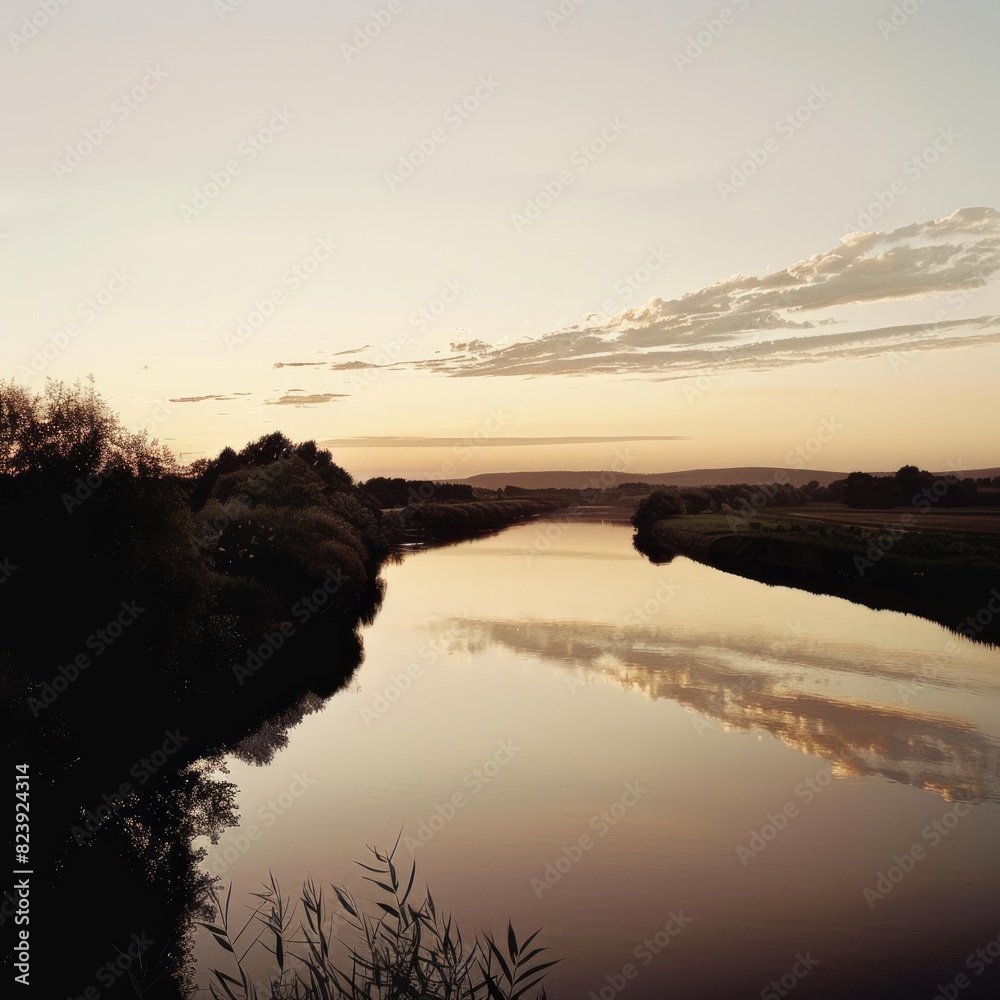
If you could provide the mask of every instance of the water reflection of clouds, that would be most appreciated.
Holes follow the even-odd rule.
[[[747,636],[720,635],[709,640],[702,634],[670,634],[658,629],[625,629],[613,624],[463,617],[445,620],[434,627],[448,628],[470,654],[494,646],[577,670],[644,693],[650,699],[670,699],[733,730],[767,732],[790,746],[829,759],[837,775],[879,775],[893,781],[935,791],[945,798],[1000,802],[1000,741],[972,720],[957,715],[884,704],[842,688],[836,696],[825,692],[833,673],[857,678],[914,679],[915,671],[904,650],[874,666],[857,658],[857,649],[814,648],[805,643],[761,650],[747,646]],[[934,685],[966,693],[971,700],[996,697],[996,690],[966,689],[946,678]]]

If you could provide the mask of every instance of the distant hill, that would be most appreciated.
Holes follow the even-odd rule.
[[[847,472],[812,470],[778,469],[763,467],[743,467],[737,468],[688,470],[653,474],[617,473],[606,471],[555,471],[488,473],[450,481],[487,489],[495,489],[510,486],[533,489],[572,488],[590,488],[627,482],[640,482],[650,484],[669,484],[685,487],[747,483],[787,482],[795,486],[802,486],[814,480],[823,487],[836,480],[846,478]],[[1000,475],[1000,468],[965,471],[961,477],[992,477]]]
[[[691,470],[650,474],[604,472],[600,471],[573,471],[486,473],[455,481],[482,488],[495,489],[509,485],[524,488],[591,488],[628,482],[640,482],[650,484],[671,484],[679,486],[724,485],[740,483],[787,482],[798,487],[816,479],[823,486],[848,475],[842,472],[747,467],[741,468]]]

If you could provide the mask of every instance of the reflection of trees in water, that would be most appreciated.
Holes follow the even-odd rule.
[[[157,688],[155,678],[144,677],[125,688],[85,687],[91,677],[78,679],[71,711],[61,712],[58,700],[44,720],[16,719],[21,742],[17,756],[32,764],[33,840],[40,891],[34,898],[40,926],[49,931],[69,960],[50,986],[79,994],[93,981],[93,969],[114,958],[133,933],[144,933],[158,944],[151,954],[148,981],[167,975],[144,996],[175,996],[186,965],[192,921],[206,901],[207,882],[196,865],[201,854],[190,849],[195,837],[205,836],[214,844],[225,829],[239,821],[234,805],[235,786],[214,776],[227,752],[253,763],[265,764],[288,742],[288,731],[348,681],[361,658],[361,647],[351,627],[331,619],[315,621],[312,634],[304,630],[241,689],[227,663],[220,672],[218,660],[190,657],[187,665],[198,679],[196,696],[187,704]],[[179,733],[184,741],[163,767],[152,773],[165,733]]]
[[[874,678],[890,683],[914,682],[911,654],[880,651],[880,663],[858,662],[856,646],[820,647],[783,640],[768,647],[738,635],[671,634],[655,627],[626,629],[612,624],[448,617],[435,626],[458,638],[468,651],[499,646],[643,692],[650,699],[669,699],[734,729],[764,731],[801,750],[829,759],[839,775],[879,775],[894,781],[936,791],[945,798],[1000,802],[1000,741],[969,719],[819,694],[809,689],[825,684],[834,673],[868,683]],[[968,690],[969,701],[998,694]]]
[[[198,680],[196,694],[189,703],[167,696],[148,675],[115,690],[81,676],[73,693],[72,709],[61,712],[59,700],[43,718],[26,720],[22,700],[4,714],[17,716],[18,757],[32,764],[33,838],[39,891],[33,898],[39,929],[47,930],[68,960],[49,985],[79,994],[94,981],[92,970],[117,957],[116,947],[124,947],[133,933],[144,933],[157,943],[146,980],[167,974],[146,996],[174,996],[187,959],[189,929],[208,888],[190,844],[199,835],[216,842],[224,830],[239,821],[234,806],[235,785],[212,776],[227,752],[261,765],[287,744],[289,730],[347,682],[360,660],[362,650],[351,627],[331,619],[315,621],[311,633],[304,630],[241,689],[227,663],[220,672],[218,660],[191,657],[187,664]],[[152,774],[165,733],[179,733],[185,742]]]
[[[642,533],[636,532],[633,536],[633,546],[636,551],[647,558],[655,565],[665,565],[671,562],[679,553],[669,548],[659,541],[650,533]]]
[[[196,836],[217,837],[236,820],[233,785],[213,775],[228,752],[261,764],[287,743],[287,731],[345,684],[363,657],[357,626],[376,615],[384,587],[377,574],[386,549],[376,513],[324,451],[272,435],[182,475],[167,455],[126,431],[91,390],[52,383],[43,398],[0,382],[0,558],[15,568],[0,587],[0,680],[4,695],[0,727],[11,749],[4,759],[29,764],[31,777],[32,983],[45,996],[80,996],[91,986],[103,996],[135,996],[129,976],[97,971],[121,957],[135,934],[153,943],[128,969],[150,998],[179,996],[189,953],[189,932],[207,888],[190,845]]]

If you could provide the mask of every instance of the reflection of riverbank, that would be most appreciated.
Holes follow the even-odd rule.
[[[634,503],[626,506],[595,505],[570,507],[550,515],[545,519],[571,523],[629,524],[634,510]]]
[[[32,862],[37,872],[32,887],[32,943],[52,942],[62,961],[34,963],[31,982],[45,997],[90,995],[96,970],[124,954],[134,934],[153,942],[142,963],[129,968],[133,981],[121,980],[115,996],[134,990],[150,1000],[181,1000],[193,987],[190,953],[195,920],[214,916],[207,904],[211,880],[199,866],[201,855],[191,844],[200,837],[213,844],[240,820],[234,784],[219,778],[227,754],[252,765],[266,765],[288,744],[288,732],[345,685],[363,658],[358,625],[376,614],[383,594],[380,580],[353,616],[319,613],[279,645],[277,629],[248,646],[235,642],[229,647],[186,645],[185,677],[141,676],[126,690],[113,671],[99,672],[96,664],[51,708],[33,718],[28,706],[24,681],[0,670],[9,697],[2,714],[6,734],[17,743],[17,761],[30,761]],[[260,670],[243,670],[249,658],[266,649]]]
[[[680,554],[721,570],[768,584],[794,587],[808,592],[842,597],[870,608],[915,614],[981,642],[1000,643],[1000,615],[992,608],[998,603],[995,588],[1000,577],[995,536],[966,532],[911,532],[906,526],[859,526],[759,511],[754,520],[732,529],[733,518],[707,514],[660,521],[636,531],[634,546],[654,563],[664,564]]]
[[[415,502],[404,508],[383,510],[382,522],[388,536],[396,547],[447,544],[484,537],[510,526],[551,512],[564,505],[558,501],[523,499],[497,499],[462,503],[430,501]]]
[[[755,648],[737,636],[670,633],[661,628],[624,628],[611,624],[452,617],[440,622],[471,651],[493,645],[583,672],[585,680],[602,679],[643,692],[649,699],[667,698],[738,731],[765,731],[792,747],[829,759],[838,775],[879,775],[896,782],[935,791],[945,798],[1000,802],[1000,733],[987,733],[973,718],[908,708],[877,697],[879,683],[887,694],[922,682],[905,657],[873,667],[855,660],[853,647],[812,649],[806,644],[792,644],[785,648]],[[984,697],[999,703],[994,717],[1000,720],[1000,696],[995,688],[957,691],[981,710]]]
[[[588,524],[630,525],[632,507],[599,506],[593,505],[558,508],[550,508],[534,511],[524,517],[481,529],[468,529],[456,536],[444,535],[437,538],[426,532],[412,531],[402,533],[394,546],[392,558],[399,559],[410,553],[461,545],[490,538],[520,524],[528,523],[537,525],[537,537],[549,544],[571,525]]]

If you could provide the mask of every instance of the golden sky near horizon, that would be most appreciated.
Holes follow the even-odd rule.
[[[180,0],[160,9],[113,0],[96,8],[70,3],[48,15],[37,2],[13,1],[3,12],[6,146],[0,190],[0,261],[5,307],[0,374],[40,388],[48,376],[71,380],[90,374],[130,427],[145,425],[188,460],[279,428],[294,439],[337,440],[336,459],[358,477],[392,474],[457,478],[493,470],[622,468],[635,473],[727,466],[891,469],[911,461],[928,468],[1000,466],[995,399],[1000,345],[1000,193],[996,190],[999,10],[986,0],[903,8],[860,0],[831,5],[684,0],[675,4],[508,0],[475,4],[369,0],[347,3]]]

